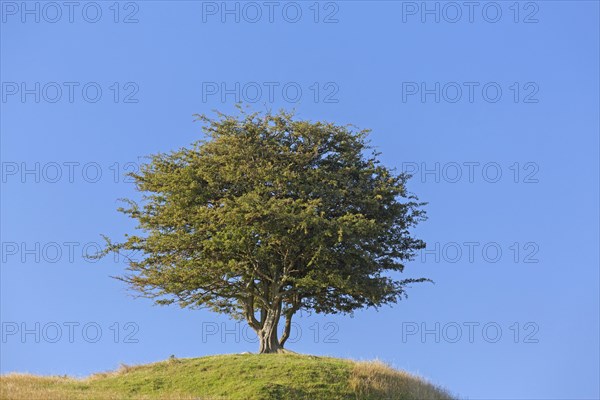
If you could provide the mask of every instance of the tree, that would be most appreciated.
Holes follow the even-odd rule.
[[[301,309],[322,313],[350,313],[356,309],[394,303],[404,297],[406,284],[428,280],[423,278],[398,280],[393,278],[425,243],[411,236],[409,229],[425,218],[421,203],[405,189],[408,175],[395,173],[382,165],[367,139],[368,131],[331,123],[296,120],[292,113],[241,113],[237,117],[219,113],[215,119],[197,114],[207,137],[177,151],[153,155],[138,173],[130,173],[143,197],[140,203],[130,200],[119,210],[137,221],[141,235],[126,235],[123,243],[113,243],[108,237],[103,256],[111,252],[133,251],[142,256],[137,260],[130,260],[126,275],[118,277],[142,296],[154,299],[157,304],[178,303],[181,307],[206,308],[246,321],[259,337],[261,354],[282,351],[290,333],[292,317]],[[285,321],[282,334],[278,338],[278,325],[282,317]]]

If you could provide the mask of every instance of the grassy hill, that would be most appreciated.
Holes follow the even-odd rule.
[[[8,400],[35,399],[96,399],[100,400],[145,399],[242,399],[246,400],[291,399],[329,400],[338,399],[431,399],[448,400],[453,399],[447,392],[405,372],[395,370],[379,362],[356,362],[351,360],[292,354],[235,354],[186,359],[173,359],[151,364],[135,366],[123,366],[115,372],[101,373],[82,379],[63,377],[45,377],[23,374],[13,374],[3,375],[0,380],[0,398]]]

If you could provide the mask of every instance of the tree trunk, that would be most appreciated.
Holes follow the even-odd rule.
[[[274,309],[266,310],[266,316],[262,328],[257,332],[260,344],[259,353],[276,353],[283,349],[283,346],[279,343],[277,330],[279,321],[281,314],[281,307],[280,305]]]
[[[257,334],[259,341],[259,354],[285,352],[284,347],[285,343],[290,336],[292,315],[300,309],[300,300],[295,298],[292,306],[287,308],[283,312],[281,299],[278,295],[272,302],[268,303],[266,307],[260,307],[260,321],[255,318],[253,303],[253,298],[249,299],[245,304],[245,317],[247,321]],[[278,327],[280,319],[282,316],[282,310],[285,317],[285,326],[281,338],[278,337]]]
[[[280,352],[283,348],[279,343],[276,335],[270,334],[261,334],[259,337],[260,345],[259,350],[259,354],[274,353]]]

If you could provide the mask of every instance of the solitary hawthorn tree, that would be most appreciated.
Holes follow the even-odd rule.
[[[363,307],[376,307],[395,302],[405,295],[405,285],[427,279],[395,280],[390,272],[404,270],[403,262],[411,259],[425,243],[410,236],[409,229],[425,218],[421,203],[406,191],[407,174],[397,174],[382,165],[366,139],[368,131],[328,123],[297,120],[289,112],[248,114],[243,112],[237,116],[219,114],[215,120],[199,114],[207,138],[174,152],[153,155],[138,173],[130,173],[143,197],[140,203],[125,199],[127,206],[118,210],[136,220],[143,235],[126,235],[123,243],[112,243],[109,238],[103,256],[110,252],[135,251],[141,259],[129,261],[128,275],[118,277],[143,296],[153,298],[157,304],[178,303],[181,307],[204,308],[245,320],[259,337],[261,354],[282,351],[289,334],[293,315],[302,309],[323,313],[348,313]],[[278,337],[278,324],[282,317],[286,320],[282,334]]]

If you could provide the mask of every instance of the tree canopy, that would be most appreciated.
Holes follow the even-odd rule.
[[[405,188],[409,175],[384,167],[367,139],[369,131],[332,123],[298,120],[289,112],[246,113],[242,111],[237,115],[218,114],[215,118],[197,115],[203,126],[205,138],[177,151],[153,155],[137,172],[130,174],[142,196],[141,201],[126,200],[126,206],[118,210],[137,220],[139,229],[117,244],[109,240],[104,254],[126,250],[134,251],[142,257],[129,262],[127,273],[119,278],[143,296],[152,298],[159,304],[178,303],[181,307],[208,308],[246,321],[259,336],[261,353],[280,351],[289,337],[292,317],[299,310],[310,310],[319,313],[348,313],[363,307],[375,307],[396,302],[405,295],[406,284],[427,279],[394,279],[390,272],[403,270],[405,261],[411,260],[424,243],[410,235],[410,229],[425,218],[421,202]],[[278,337],[278,322],[285,318],[283,333]]]

